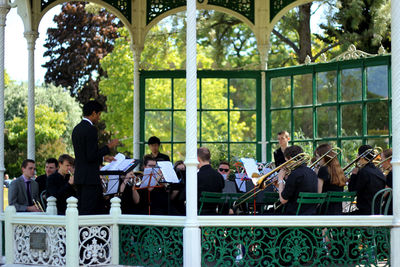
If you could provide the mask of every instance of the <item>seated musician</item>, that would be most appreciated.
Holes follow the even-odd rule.
[[[287,147],[288,147],[288,143],[290,139],[289,133],[286,131],[280,131],[277,136],[279,143],[280,147],[274,151],[273,156],[274,154],[275,166],[277,167],[285,162],[284,152]]]
[[[372,161],[373,153],[370,153],[364,156],[366,157],[361,157],[358,162],[358,166],[361,166],[361,168],[357,167],[353,169],[352,174],[349,181],[348,187],[349,191],[356,191],[357,201],[357,206],[358,210],[352,213],[358,215],[371,215],[372,209],[372,201],[374,196],[377,192],[385,187],[386,183],[386,179],[382,172],[374,165]],[[358,150],[358,154],[359,156],[368,150],[373,148],[369,145],[361,145]],[[375,207],[378,207],[379,203],[375,203]]]
[[[140,213],[140,209],[138,205],[140,201],[140,196],[137,190],[134,179],[136,177],[133,171],[132,171],[127,174],[127,175],[123,177],[121,182],[120,183],[118,194],[121,199],[121,210],[122,214],[133,214]]]
[[[153,159],[156,161],[170,161],[170,157],[167,155],[159,152],[160,146],[161,146],[161,142],[159,138],[155,136],[153,136],[148,139],[148,145],[151,151],[151,154],[147,154]]]
[[[284,214],[289,215],[295,215],[297,211],[298,207],[297,199],[300,192],[317,192],[317,176],[314,171],[307,167],[305,163],[292,170],[286,179],[286,182],[284,179],[286,175],[285,169],[281,170],[278,175],[278,182],[279,198],[281,203],[285,205]],[[285,149],[284,155],[286,160],[287,161],[291,159],[297,155],[303,153],[303,149],[297,145],[293,145]],[[317,210],[316,206],[312,204],[305,204],[307,205],[302,205],[300,210],[299,215],[315,215]]]
[[[179,183],[175,184],[171,184],[170,189],[171,194],[170,196],[172,208],[172,215],[184,215],[186,214],[186,210],[184,202],[185,197],[182,195],[185,193],[184,186],[185,188],[186,172],[186,166],[182,160],[179,160],[175,162],[174,166],[174,170],[179,180]]]
[[[318,193],[325,193],[331,191],[336,191],[343,192],[344,187],[346,183],[346,178],[343,171],[337,158],[337,154],[333,151],[331,145],[327,144],[320,144],[316,149],[314,153],[317,160],[322,156],[328,154],[320,160],[319,164],[320,166],[317,173],[318,179]],[[342,203],[331,203],[328,208],[326,214],[331,215],[342,215]],[[324,208],[321,210],[325,210]]]
[[[224,187],[224,179],[221,174],[212,168],[210,162],[211,154],[209,149],[205,147],[201,147],[197,149],[197,155],[199,163],[198,167],[199,169],[197,176],[198,182],[198,199],[200,199],[202,192],[217,192],[221,193]],[[215,215],[216,211],[217,205],[212,203],[204,203],[202,210],[202,215]],[[200,202],[198,206],[200,208]]]
[[[239,191],[237,184],[233,181],[229,179],[231,172],[230,166],[229,162],[225,161],[221,161],[219,165],[218,172],[223,176],[225,184],[223,191],[225,193],[238,193]]]
[[[57,200],[56,202],[58,215],[65,215],[67,206],[66,200],[72,196],[76,196],[76,191],[73,186],[74,182],[74,176],[70,174],[73,172],[74,160],[70,155],[64,154],[59,157],[58,162],[59,167],[57,171],[49,176],[47,179],[46,193],[47,197],[54,196]]]

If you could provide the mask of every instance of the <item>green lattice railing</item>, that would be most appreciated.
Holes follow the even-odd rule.
[[[384,227],[237,227],[202,227],[202,266],[334,266],[338,265],[345,266],[361,265],[366,266],[390,266],[390,227]],[[120,265],[167,266],[183,266],[183,227],[178,227],[120,225]]]

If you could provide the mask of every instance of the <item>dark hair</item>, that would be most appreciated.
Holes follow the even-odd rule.
[[[28,164],[29,163],[33,163],[34,165],[35,161],[31,159],[26,159],[22,162],[21,167],[22,168],[26,168]]]
[[[388,157],[392,156],[392,149],[390,148],[385,150],[381,153],[384,155],[385,159],[390,158]]]
[[[290,159],[288,158],[292,158],[301,153],[303,153],[303,149],[301,147],[296,145],[292,145],[292,146],[287,147],[284,152],[284,157]]]
[[[58,158],[58,161],[61,165],[64,161],[68,161],[71,165],[74,165],[74,158],[67,154],[63,154]]]
[[[174,167],[175,172],[177,167],[178,166],[182,164],[185,165],[183,160],[179,160],[175,162]]]
[[[371,147],[373,146],[367,145],[363,145],[359,147],[358,151],[358,155],[360,155],[364,153],[366,151],[373,148]],[[373,153],[368,153],[364,158],[367,160],[369,160],[373,157]]]
[[[92,100],[84,104],[82,111],[83,109],[83,116],[90,116],[93,112],[98,113],[103,111],[103,106],[98,102],[94,100]]]
[[[58,167],[58,162],[56,158],[48,158],[45,163],[46,164],[53,164],[51,163],[55,164],[56,168]]]
[[[230,168],[230,165],[228,161],[220,161],[219,165],[228,165]]]
[[[143,159],[143,165],[146,166],[147,166],[149,161],[157,161],[151,156],[153,155],[148,154],[144,156]]]
[[[208,148],[204,147],[201,147],[197,149],[197,154],[198,158],[199,158],[203,161],[210,161],[211,155],[210,150]]]
[[[149,138],[148,141],[148,145],[152,144],[156,144],[160,145],[161,143],[160,139],[158,137],[154,136],[153,136]]]

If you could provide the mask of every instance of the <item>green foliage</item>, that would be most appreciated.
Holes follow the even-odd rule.
[[[37,169],[37,173],[44,173],[44,160],[49,157],[57,157],[61,154],[51,154],[54,153],[65,153],[65,144],[61,143],[59,140],[66,130],[67,125],[66,112],[55,112],[53,108],[43,105],[38,105],[35,110],[35,115],[36,123],[35,132],[36,154],[38,163]],[[27,108],[25,108],[24,117],[15,117],[11,120],[5,122],[6,131],[5,154],[5,164],[7,172],[12,176],[16,176],[20,174],[20,166],[22,162],[26,157],[27,145]]]

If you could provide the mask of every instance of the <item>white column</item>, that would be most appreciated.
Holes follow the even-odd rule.
[[[132,45],[131,49],[132,49],[134,57],[134,90],[133,113],[133,153],[134,159],[140,159],[140,72],[139,72],[141,53],[144,48]]]
[[[119,261],[119,230],[118,221],[121,214],[121,210],[120,206],[121,200],[117,197],[113,197],[111,200],[111,205],[110,214],[112,217],[113,224],[112,226],[111,249],[112,257],[111,264],[116,265],[114,266],[118,265]]]
[[[400,1],[392,1],[391,6],[392,12],[391,16],[392,20],[391,25],[391,33],[392,41],[391,43],[392,59],[391,67],[392,71],[392,139],[393,157],[392,159],[393,173],[393,227],[391,230],[391,266],[400,266],[400,255],[398,254],[400,251],[400,182],[400,108]]]
[[[35,102],[34,98],[35,90],[34,61],[34,57],[35,43],[38,36],[38,31],[29,31],[24,33],[24,37],[26,38],[28,46],[28,112],[27,117],[28,115],[27,148],[27,158],[34,160],[35,158]]]
[[[266,119],[267,121],[266,114],[266,79],[265,72],[262,72],[261,77],[261,146],[262,162],[266,162],[267,160],[267,153],[266,126]],[[259,45],[258,49],[260,54],[260,62],[261,60],[260,69],[263,71],[267,69],[267,64],[269,47],[268,43],[263,45]]]
[[[12,222],[13,217],[16,215],[16,211],[15,206],[7,206],[5,212],[5,249],[6,263],[9,264],[13,264],[14,262],[14,234],[13,236],[14,231],[13,227]]]
[[[78,211],[77,206],[78,200],[74,197],[69,197],[67,200],[66,221],[66,265],[72,267],[79,267],[79,228]]]
[[[197,58],[196,45],[196,0],[187,0],[187,25],[186,76],[186,157],[185,161],[186,167],[186,216],[185,227],[183,231],[184,266],[189,267],[201,266],[201,238],[200,229],[198,225],[197,212],[198,208],[197,201],[197,119],[197,66],[196,62]]]
[[[5,172],[4,155],[4,132],[5,128],[4,107],[4,100],[5,82],[4,77],[5,73],[4,64],[5,66],[4,59],[4,55],[5,33],[5,25],[7,13],[9,12],[10,8],[7,1],[2,0],[0,3],[0,184],[1,188],[0,193],[0,200],[2,200],[4,195],[4,176]],[[3,213],[3,201],[0,201],[0,214]],[[3,231],[0,227],[0,240],[2,240],[3,235]],[[2,242],[0,242],[0,251],[2,251]]]

